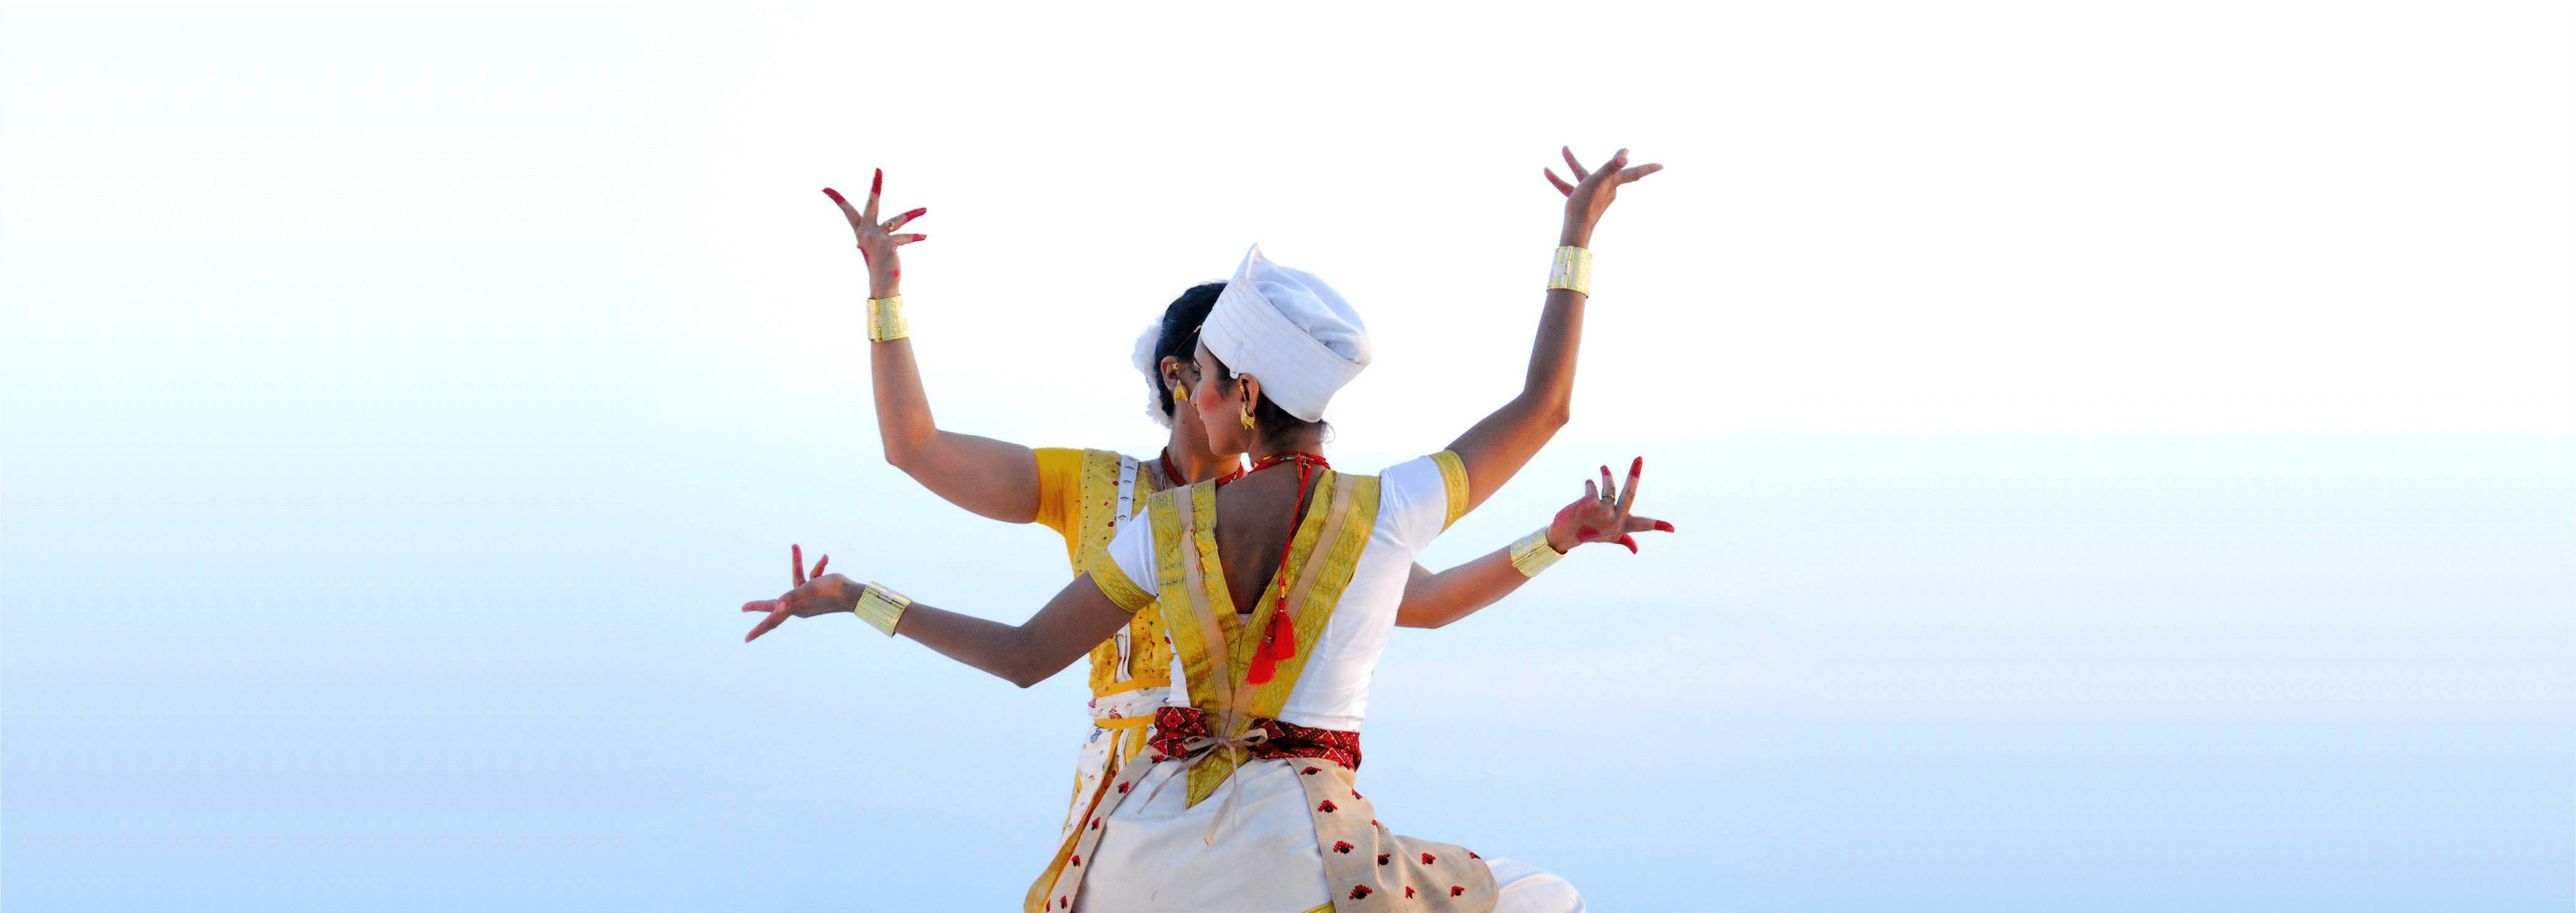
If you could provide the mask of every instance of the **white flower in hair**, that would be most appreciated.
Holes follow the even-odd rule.
[[[1162,400],[1165,383],[1159,371],[1159,359],[1154,355],[1162,334],[1162,321],[1159,316],[1145,328],[1135,342],[1132,360],[1139,371],[1143,373],[1148,383],[1148,394],[1145,411],[1153,421],[1167,429],[1173,426],[1173,418],[1162,410]]]

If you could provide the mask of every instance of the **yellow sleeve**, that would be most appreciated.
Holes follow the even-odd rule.
[[[1034,451],[1038,465],[1039,499],[1036,521],[1056,531],[1067,540],[1069,551],[1072,546],[1080,516],[1078,503],[1081,467],[1084,451],[1065,448],[1039,448]]]
[[[1467,474],[1461,458],[1452,451],[1445,450],[1432,455],[1432,460],[1439,468],[1444,485],[1446,502],[1443,530],[1456,522],[1467,510],[1470,500]]]
[[[1154,603],[1157,597],[1147,593],[1130,579],[1113,556],[1104,553],[1088,571],[1090,578],[1113,603],[1132,614]]]

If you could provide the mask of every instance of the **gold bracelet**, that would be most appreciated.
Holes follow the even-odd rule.
[[[1548,528],[1542,527],[1535,532],[1517,541],[1510,547],[1509,558],[1512,565],[1526,577],[1534,577],[1563,557],[1565,553],[1556,551],[1548,540]]]
[[[871,342],[882,342],[909,336],[908,325],[902,313],[903,298],[899,295],[882,298],[867,299],[868,334]]]
[[[899,619],[911,603],[910,599],[878,583],[872,582],[865,586],[862,593],[853,610],[855,614],[888,636],[893,636]]]
[[[1567,289],[1588,296],[1593,254],[1588,249],[1580,247],[1564,246],[1556,249],[1552,262],[1548,290]]]

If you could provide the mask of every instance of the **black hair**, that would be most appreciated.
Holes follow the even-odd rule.
[[[1175,417],[1175,407],[1170,388],[1161,375],[1161,361],[1167,357],[1186,363],[1194,359],[1201,329],[1226,282],[1207,282],[1191,287],[1171,302],[1163,313],[1159,338],[1153,350],[1147,380],[1154,390],[1161,413],[1168,418]]]
[[[1253,412],[1256,428],[1254,432],[1258,439],[1267,438],[1295,429],[1311,426],[1321,429],[1328,437],[1331,432],[1330,423],[1320,420],[1310,422],[1286,412],[1264,392],[1258,396]],[[1211,353],[1211,360],[1217,364],[1219,382],[1232,382],[1238,377],[1222,360]]]

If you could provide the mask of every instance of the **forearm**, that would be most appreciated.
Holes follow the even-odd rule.
[[[1513,592],[1532,579],[1513,564],[1510,545],[1468,562],[1435,574],[1416,564],[1397,613],[1398,627],[1437,628],[1479,611]],[[1562,555],[1577,544],[1570,540],[1559,542],[1557,534],[1551,532],[1549,546]]]
[[[915,602],[905,610],[897,625],[895,634],[916,640],[943,655],[1026,688],[1063,668],[1043,669],[1028,646],[1025,628],[948,611]]]

